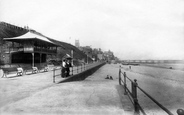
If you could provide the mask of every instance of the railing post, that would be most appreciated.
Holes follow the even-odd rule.
[[[136,78],[133,83],[132,81],[132,96],[134,101],[134,105],[135,115],[139,115],[139,109],[138,105],[137,92],[137,84],[138,86]]]
[[[55,67],[53,70],[53,83],[55,83]]]
[[[121,83],[121,67],[120,65],[119,72],[119,85],[123,85]]]
[[[127,95],[127,91],[126,88],[127,90],[126,78],[126,72],[124,72],[123,76],[124,74],[124,95]]]

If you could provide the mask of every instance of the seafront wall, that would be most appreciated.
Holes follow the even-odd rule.
[[[101,67],[107,63],[103,62],[94,67],[87,69],[86,70],[82,72],[69,77],[63,80],[62,80],[59,82],[57,83],[70,82],[75,81],[79,81],[83,80],[94,73],[96,71]]]

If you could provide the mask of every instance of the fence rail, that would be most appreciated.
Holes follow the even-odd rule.
[[[70,67],[70,75],[72,75],[80,73],[88,69],[96,66],[102,63],[100,62],[95,62],[97,63],[92,63],[86,64],[84,63],[78,66],[74,66]],[[57,82],[56,81],[56,76],[61,76],[62,72],[61,69],[62,71],[62,67],[57,67],[59,68],[53,68],[53,83]]]
[[[143,109],[138,102],[137,91],[137,89],[143,93],[156,104],[164,111],[169,115],[175,115],[172,113],[166,108],[156,100],[150,95],[140,87],[139,87],[136,79],[132,80],[126,75],[126,72],[122,72],[121,70],[121,66],[120,65],[119,72],[119,85],[123,85],[124,87],[124,95],[128,95],[128,96],[130,100],[134,106],[135,115],[139,115],[141,111],[143,115],[147,115]],[[178,115],[184,115],[184,110],[182,109],[178,109],[177,112]],[[127,81],[128,79],[131,83],[131,92],[130,89],[127,88]],[[122,74],[124,78],[121,77]]]

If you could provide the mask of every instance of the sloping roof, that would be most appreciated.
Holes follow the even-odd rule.
[[[31,32],[27,32],[27,33],[21,36],[8,38],[4,38],[4,40],[18,40],[23,39],[21,40],[26,39],[35,39],[33,38],[39,39],[43,41],[49,42],[50,43],[54,43],[52,42],[46,38],[38,35]]]
[[[30,31],[25,34],[21,36],[10,38],[4,38],[5,41],[12,41],[22,43],[20,42],[24,43],[22,42],[27,41],[30,42],[28,41],[33,42],[34,42],[40,45],[44,44],[45,45],[53,46],[57,46],[57,45],[45,37],[34,33]]]

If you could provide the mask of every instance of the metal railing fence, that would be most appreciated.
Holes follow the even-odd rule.
[[[128,95],[128,96],[130,100],[134,106],[135,115],[139,115],[141,111],[143,115],[147,115],[143,109],[138,102],[137,92],[137,88],[138,89],[156,104],[164,111],[169,115],[175,115],[172,113],[166,108],[156,100],[150,95],[140,87],[139,87],[136,79],[132,80],[126,75],[126,72],[122,72],[121,70],[121,66],[120,65],[119,72],[119,85],[122,85],[123,82],[124,90],[124,95]],[[180,109],[177,110],[178,115],[184,115],[184,110]],[[130,84],[131,86],[131,92],[130,89],[128,89],[127,84],[127,80],[128,80],[132,83]],[[123,75],[123,78],[120,76]]]
[[[78,66],[74,66],[70,67],[70,76],[80,73],[88,69],[96,66],[102,63],[100,62],[94,62],[96,63],[92,63],[86,64],[84,63]],[[58,68],[53,68],[53,83],[57,82],[56,81],[56,76],[61,76],[62,74],[62,67],[56,67]]]

